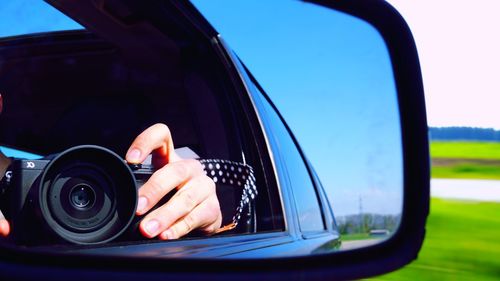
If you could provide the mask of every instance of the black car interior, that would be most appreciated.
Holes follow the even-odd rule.
[[[201,146],[194,132],[207,130],[223,144],[207,150],[211,154],[205,157],[230,157],[221,119],[211,118],[209,126],[204,128],[195,120],[201,117],[191,110],[190,103],[200,101],[203,105],[207,113],[205,117],[219,111],[217,107],[219,103],[206,101],[211,95],[200,96],[199,92],[206,94],[212,92],[207,83],[203,81],[192,71],[179,66],[177,72],[171,72],[167,69],[147,69],[131,65],[122,59],[119,49],[102,41],[85,31],[74,31],[67,33],[63,32],[49,36],[13,39],[4,39],[1,46],[2,67],[0,71],[0,90],[3,96],[5,105],[1,120],[1,136],[5,145],[10,143],[18,148],[44,155],[58,152],[72,146],[79,144],[92,143],[112,148],[120,155],[124,155],[133,138],[150,125],[160,122],[168,125],[172,131],[176,146],[187,146],[201,155],[205,154],[205,148]],[[57,51],[64,46],[66,53]],[[168,65],[170,61],[157,63]],[[210,109],[209,104],[216,107]]]

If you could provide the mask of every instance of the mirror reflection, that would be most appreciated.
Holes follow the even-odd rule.
[[[311,4],[283,1],[250,3],[225,1],[193,1],[196,6],[221,35],[211,32],[210,26],[192,24],[202,22],[189,2],[151,1],[139,7],[120,1],[24,1],[3,1],[0,7],[4,22],[13,23],[0,26],[0,211],[0,246],[52,252],[119,256],[231,258],[306,255],[367,246],[389,238],[397,229],[402,208],[403,174],[398,106],[390,58],[382,38],[374,28],[359,19]]]

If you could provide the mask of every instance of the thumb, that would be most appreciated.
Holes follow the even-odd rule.
[[[5,218],[2,212],[0,210],[0,236],[7,237],[10,232],[10,227],[9,223]]]

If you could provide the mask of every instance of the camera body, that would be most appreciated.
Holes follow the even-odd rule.
[[[1,184],[1,202],[2,210],[12,226],[12,232],[10,236],[16,244],[33,245],[68,243],[88,245],[105,243],[117,239],[134,239],[139,236],[136,228],[139,221],[135,216],[137,201],[137,190],[154,172],[153,165],[129,165],[115,153],[105,148],[92,145],[84,145],[71,148],[61,153],[37,160],[14,159],[9,167]]]

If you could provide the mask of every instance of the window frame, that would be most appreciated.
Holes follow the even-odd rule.
[[[268,133],[270,150],[273,150],[273,158],[277,168],[276,171],[280,185],[282,190],[286,188],[289,198],[289,204],[292,206],[289,220],[294,220],[297,228],[297,232],[308,234],[320,233],[324,231],[325,227],[323,211],[318,199],[317,188],[310,174],[308,165],[306,165],[302,152],[289,128],[268,96],[263,94],[262,90],[257,89],[255,78],[251,78],[251,82],[256,89],[252,94],[258,110],[264,125],[263,129]],[[303,211],[299,206],[297,194],[301,187],[306,196],[313,196],[317,199],[312,202],[315,211],[319,211],[319,216],[316,212],[312,213],[316,216],[312,219],[320,220],[321,224],[318,229],[306,230],[309,226],[304,225],[305,222],[300,218]],[[295,181],[297,175],[293,175],[292,165],[301,165],[306,169],[304,182],[298,185]],[[284,150],[288,145],[283,142],[288,142],[292,151]],[[290,159],[289,153],[298,153],[297,157],[294,156]],[[305,182],[308,186],[302,186]],[[277,132],[283,130],[281,134]]]
[[[265,91],[241,60],[237,56],[234,52],[230,51],[229,47],[225,45],[230,53],[229,55],[232,61],[240,70],[240,75],[253,103],[254,109],[259,117],[260,126],[266,138],[266,142],[270,156],[273,162],[273,166],[278,183],[287,226],[287,230],[295,237],[302,239],[311,239],[327,235],[333,235],[332,241],[339,241],[340,235],[337,230],[335,221],[331,207],[319,180],[311,164],[307,159],[303,151],[293,133],[276,107]],[[296,207],[296,202],[293,196],[292,188],[286,179],[282,179],[277,171],[277,165],[284,165],[286,168],[286,163],[282,163],[282,160],[274,156],[275,152],[278,148],[270,141],[263,124],[263,119],[268,118],[258,107],[260,106],[252,95],[260,95],[269,103],[279,117],[282,123],[285,127],[302,159],[309,175],[314,194],[318,201],[324,227],[324,230],[308,231],[301,231],[297,215],[298,211]],[[252,83],[259,93],[254,93],[249,85]],[[226,42],[222,41],[223,45]]]

